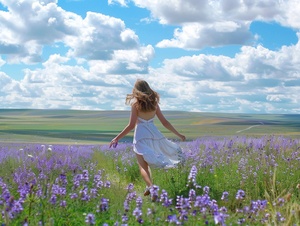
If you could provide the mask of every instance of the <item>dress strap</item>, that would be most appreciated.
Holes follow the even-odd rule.
[[[154,118],[154,117],[148,120],[144,119],[140,117],[138,117],[138,121],[142,123],[146,123],[153,122]]]

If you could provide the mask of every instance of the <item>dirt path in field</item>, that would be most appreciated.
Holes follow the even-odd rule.
[[[251,126],[246,128],[247,129],[240,130],[235,132],[238,133],[248,130],[249,130],[255,127],[257,127],[265,124],[262,122],[258,122],[261,124]]]

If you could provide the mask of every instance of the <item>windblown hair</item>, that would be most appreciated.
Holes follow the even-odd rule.
[[[150,88],[149,84],[146,81],[138,79],[135,84],[133,89],[132,94],[127,94],[126,99],[126,104],[128,104],[136,107],[138,111],[147,112],[153,111],[156,110],[157,105],[159,102],[159,94]]]

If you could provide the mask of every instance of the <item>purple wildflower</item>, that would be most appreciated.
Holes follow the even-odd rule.
[[[55,194],[51,194],[53,195],[51,196],[49,202],[53,205],[55,205],[57,200],[57,198]]]
[[[236,195],[236,199],[239,200],[243,200],[245,197],[245,192],[242,190],[238,190],[237,194]]]
[[[132,192],[134,190],[134,186],[131,182],[127,187],[127,191],[130,192]]]
[[[124,207],[125,212],[128,212],[130,208],[129,206],[131,202],[131,201],[136,199],[136,192],[134,191],[129,193],[128,193],[125,200],[123,205]]]
[[[60,205],[62,207],[66,207],[66,201],[65,200],[61,200]]]
[[[76,193],[71,193],[70,196],[71,199],[75,199],[78,198],[78,194]]]
[[[142,212],[140,208],[136,207],[133,212],[133,216],[135,216],[136,220],[140,219],[142,215]]]
[[[227,225],[225,223],[226,217],[228,217],[228,215],[224,213],[220,212],[215,212],[214,214],[214,218],[215,224],[218,224],[223,226]]]
[[[196,195],[196,193],[194,189],[190,189],[189,194],[189,200],[191,201],[195,201]]]
[[[82,179],[84,182],[88,182],[89,180],[89,174],[88,170],[83,170]]]
[[[167,220],[166,218],[166,222],[173,223],[175,223],[177,225],[181,225],[181,223],[177,218],[176,214],[172,215],[168,215]]]
[[[89,201],[90,199],[90,195],[88,195],[88,189],[89,188],[85,187],[83,189],[79,191],[80,195],[82,201]]]
[[[229,201],[228,200],[229,193],[226,191],[224,191],[222,195],[221,200],[225,201]]]
[[[172,199],[168,199],[168,193],[164,190],[162,190],[162,192],[160,196],[160,200],[159,200],[162,204],[163,206],[168,207],[171,205],[172,205]]]
[[[95,218],[94,214],[89,213],[89,215],[88,213],[85,219],[85,222],[90,225],[95,225]]]
[[[125,213],[122,217],[122,223],[127,223],[128,221],[128,217]]]
[[[187,186],[195,186],[195,187],[197,186],[196,181],[197,171],[198,173],[197,167],[194,165],[193,165],[190,171],[188,178],[188,182]]]
[[[109,199],[103,198],[101,198],[100,205],[97,206],[97,212],[103,212],[108,210],[108,205]]]
[[[278,222],[284,222],[285,220],[284,216],[283,218],[280,212],[277,212],[276,214],[276,218]]]
[[[210,190],[211,189],[207,186],[206,185],[203,189],[203,192],[206,194],[208,194]]]
[[[153,202],[157,201],[159,196],[158,194],[159,188],[157,185],[154,185],[150,187],[150,192],[151,198]]]
[[[136,206],[137,208],[141,208],[142,206],[142,198],[139,196],[136,200]]]

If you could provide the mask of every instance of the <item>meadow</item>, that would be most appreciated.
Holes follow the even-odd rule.
[[[252,115],[167,112],[166,116],[179,130],[188,135],[189,141],[182,143],[174,139],[182,148],[186,159],[185,163],[173,169],[152,169],[153,178],[155,185],[147,197],[143,196],[145,185],[141,178],[132,148],[130,135],[114,149],[108,147],[107,142],[127,124],[128,112],[58,111],[24,110],[0,110],[0,191],[1,225],[192,225],[300,225],[300,157],[299,118],[295,115]],[[174,138],[162,128],[167,137]]]
[[[0,140],[3,142],[34,142],[73,144],[104,144],[110,141],[127,124],[130,113],[127,111],[91,111],[69,110],[34,110],[0,109]],[[166,117],[180,132],[184,133],[189,141],[196,139],[203,136],[230,136],[241,135],[252,136],[275,135],[284,135],[300,138],[300,115],[279,115],[257,114],[236,114],[206,113],[171,111],[164,112]],[[155,123],[162,132],[169,138],[176,139],[174,135],[160,125],[156,118]],[[133,133],[130,133],[122,142],[131,142]]]

